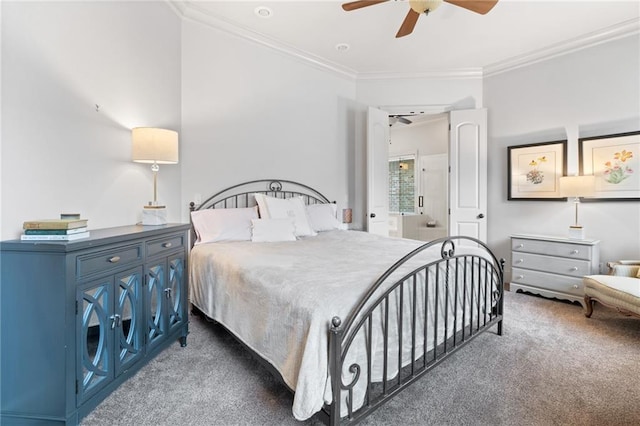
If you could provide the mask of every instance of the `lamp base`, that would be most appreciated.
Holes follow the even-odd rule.
[[[569,229],[569,238],[572,239],[577,239],[582,240],[585,238],[584,229],[582,226],[570,226]]]
[[[142,213],[142,225],[163,225],[167,224],[167,214],[165,206],[144,206]]]

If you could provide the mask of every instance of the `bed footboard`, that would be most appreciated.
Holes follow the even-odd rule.
[[[404,257],[383,274],[347,318],[333,317],[329,330],[332,403],[324,407],[320,418],[330,425],[356,423],[371,413],[399,392],[410,385],[481,333],[497,325],[497,335],[502,335],[503,307],[503,279],[504,259],[498,260],[483,242],[469,237],[448,237],[425,244]],[[435,247],[441,248],[438,259],[414,265],[426,251]]]

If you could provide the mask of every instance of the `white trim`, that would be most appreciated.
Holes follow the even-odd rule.
[[[410,73],[400,72],[365,72],[357,73],[357,79],[360,80],[387,79],[422,79],[426,78],[431,79],[458,79],[481,78],[483,77],[483,68],[459,68],[461,69],[443,70],[436,70],[421,72],[414,72]]]
[[[356,71],[312,54],[281,42],[277,40],[225,20],[219,17],[216,17],[205,11],[192,2],[187,4],[183,1],[167,0],[171,4],[176,5],[173,8],[182,18],[210,26],[216,29],[263,46],[287,55],[320,69],[351,79],[356,79],[357,75]]]
[[[388,113],[388,115],[407,115],[414,114],[416,115],[439,114],[448,112],[453,109],[452,104],[432,104],[430,105],[383,105],[376,107]]]
[[[640,18],[634,18],[634,19],[617,24],[610,27],[581,36],[565,42],[555,44],[542,49],[514,57],[504,61],[495,63],[484,67],[484,76],[490,76],[536,63],[598,45],[607,42],[634,35],[640,34]]]
[[[350,79],[359,80],[386,79],[458,79],[481,78],[512,70],[607,42],[634,35],[640,34],[640,18],[636,18],[563,42],[541,49],[478,68],[466,68],[406,73],[407,72],[360,72],[317,56],[256,32],[207,13],[195,3],[182,0],[165,0],[179,17],[201,23],[288,55],[315,67]]]

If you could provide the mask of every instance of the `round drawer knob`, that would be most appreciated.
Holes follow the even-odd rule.
[[[524,278],[524,277],[523,275],[519,275],[515,278],[518,280],[520,280]]]
[[[520,249],[525,247],[524,246],[523,244],[518,244],[518,246],[516,248]]]
[[[524,261],[524,259],[518,259],[517,258],[516,263],[523,263]]]
[[[118,256],[114,256],[110,258],[109,257],[108,262],[113,263],[117,263],[120,259],[120,257]]]
[[[571,251],[571,254],[579,254],[579,250],[575,250],[575,249]]]
[[[573,267],[569,270],[574,271],[578,271],[578,267],[574,267],[576,266]]]
[[[162,245],[164,248],[168,248],[172,246],[172,243],[171,242],[167,242]]]
[[[574,289],[578,289],[579,287],[579,285],[575,284],[573,286]]]

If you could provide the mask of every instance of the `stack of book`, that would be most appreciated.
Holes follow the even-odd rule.
[[[89,237],[90,233],[87,229],[87,219],[82,219],[75,216],[61,215],[61,219],[49,219],[29,221],[24,222],[23,226],[24,232],[20,240],[37,241],[72,241]]]

